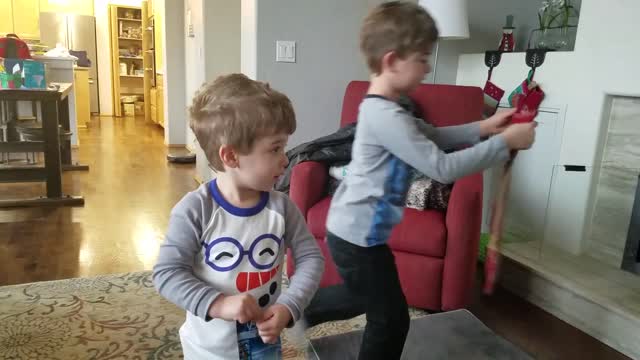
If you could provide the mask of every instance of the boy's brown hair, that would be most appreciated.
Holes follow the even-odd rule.
[[[287,96],[271,88],[268,84],[252,80],[242,74],[232,74],[218,77],[215,81],[205,83],[196,93],[189,108],[190,120],[189,124],[212,167],[218,171],[225,171],[219,155],[219,150],[222,145],[228,145],[241,154],[250,153],[256,140],[262,137],[282,133],[292,134],[296,128],[296,121],[294,111],[291,103]]]
[[[365,19],[360,34],[360,48],[366,59],[369,68],[372,73],[377,74],[381,72],[381,64],[383,56],[393,50],[399,57],[404,59],[411,54],[417,52],[425,53],[430,51],[433,45],[438,40],[438,30],[432,17],[423,7],[415,3],[403,1],[390,1],[382,4],[373,9]]]

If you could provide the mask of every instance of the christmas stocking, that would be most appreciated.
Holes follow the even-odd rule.
[[[529,91],[530,86],[533,79],[534,71],[530,70],[527,76],[527,78],[512,91],[508,98],[509,103],[513,108],[517,107],[516,103],[521,95],[526,95]]]
[[[539,107],[544,98],[544,93],[538,85],[534,82],[532,82],[533,86],[526,95],[519,95],[516,100],[516,105],[517,111],[512,117],[511,123],[522,123],[531,122],[537,115]]]
[[[484,116],[487,118],[491,116],[495,113],[500,102],[503,96],[505,91],[500,88],[490,81],[493,69],[492,67],[488,73],[488,78],[486,82],[483,90],[484,94]]]
[[[516,113],[512,116],[511,123],[520,123],[531,122],[537,115],[539,107],[544,98],[544,93],[542,90],[533,79],[533,71],[530,71],[527,77],[509,96],[509,104],[517,109]]]

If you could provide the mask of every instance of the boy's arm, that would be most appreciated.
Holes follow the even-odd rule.
[[[304,310],[308,305],[313,297],[318,287],[324,271],[324,258],[317,244],[315,239],[307,228],[303,215],[292,201],[286,196],[285,203],[285,244],[291,248],[294,259],[295,267],[295,274],[291,277],[288,289],[282,292],[277,302],[287,307],[291,313],[293,322],[296,322],[302,315]]]
[[[434,142],[425,137],[423,133],[419,130],[415,120],[404,111],[385,111],[368,117],[366,126],[360,127],[359,132],[364,130],[373,137],[375,141],[401,160],[433,179],[442,183],[451,183],[461,177],[481,171],[498,163],[506,161],[509,157],[509,151],[503,135],[498,135],[467,149],[447,154],[442,151]]]
[[[419,130],[442,149],[447,150],[458,148],[465,145],[473,145],[479,143],[481,140],[481,131],[480,122],[478,121],[463,125],[442,127],[435,127],[425,122],[421,119],[416,119],[415,121]]]
[[[208,311],[211,304],[221,293],[196,277],[192,270],[195,256],[200,250],[201,223],[202,219],[202,206],[196,198],[188,195],[172,210],[164,243],[161,245],[157,262],[153,269],[153,282],[158,292],[164,297],[178,306],[205,320],[209,320]]]

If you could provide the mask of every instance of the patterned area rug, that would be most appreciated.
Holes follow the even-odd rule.
[[[53,359],[68,360],[91,359],[182,359],[178,330],[185,317],[184,312],[158,295],[153,286],[150,272],[132,273],[83,278],[0,287],[0,359]],[[307,338],[312,339],[346,332],[364,327],[365,319],[361,316],[350,320],[326,323],[307,330]],[[305,359],[304,351],[290,342],[285,332],[283,339],[283,359]],[[423,311],[411,309],[412,318],[427,315]]]

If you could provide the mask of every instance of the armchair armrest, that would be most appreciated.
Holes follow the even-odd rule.
[[[328,169],[325,164],[311,161],[307,161],[296,165],[292,170],[290,185],[290,198],[295,203],[306,218],[308,210],[315,204],[322,199],[328,177]]]
[[[483,188],[483,182],[482,173],[477,173],[463,178],[455,182],[450,198],[446,216],[447,238],[443,275],[442,304],[442,310],[450,310],[462,308],[467,306],[472,296],[477,260],[482,218]]]

